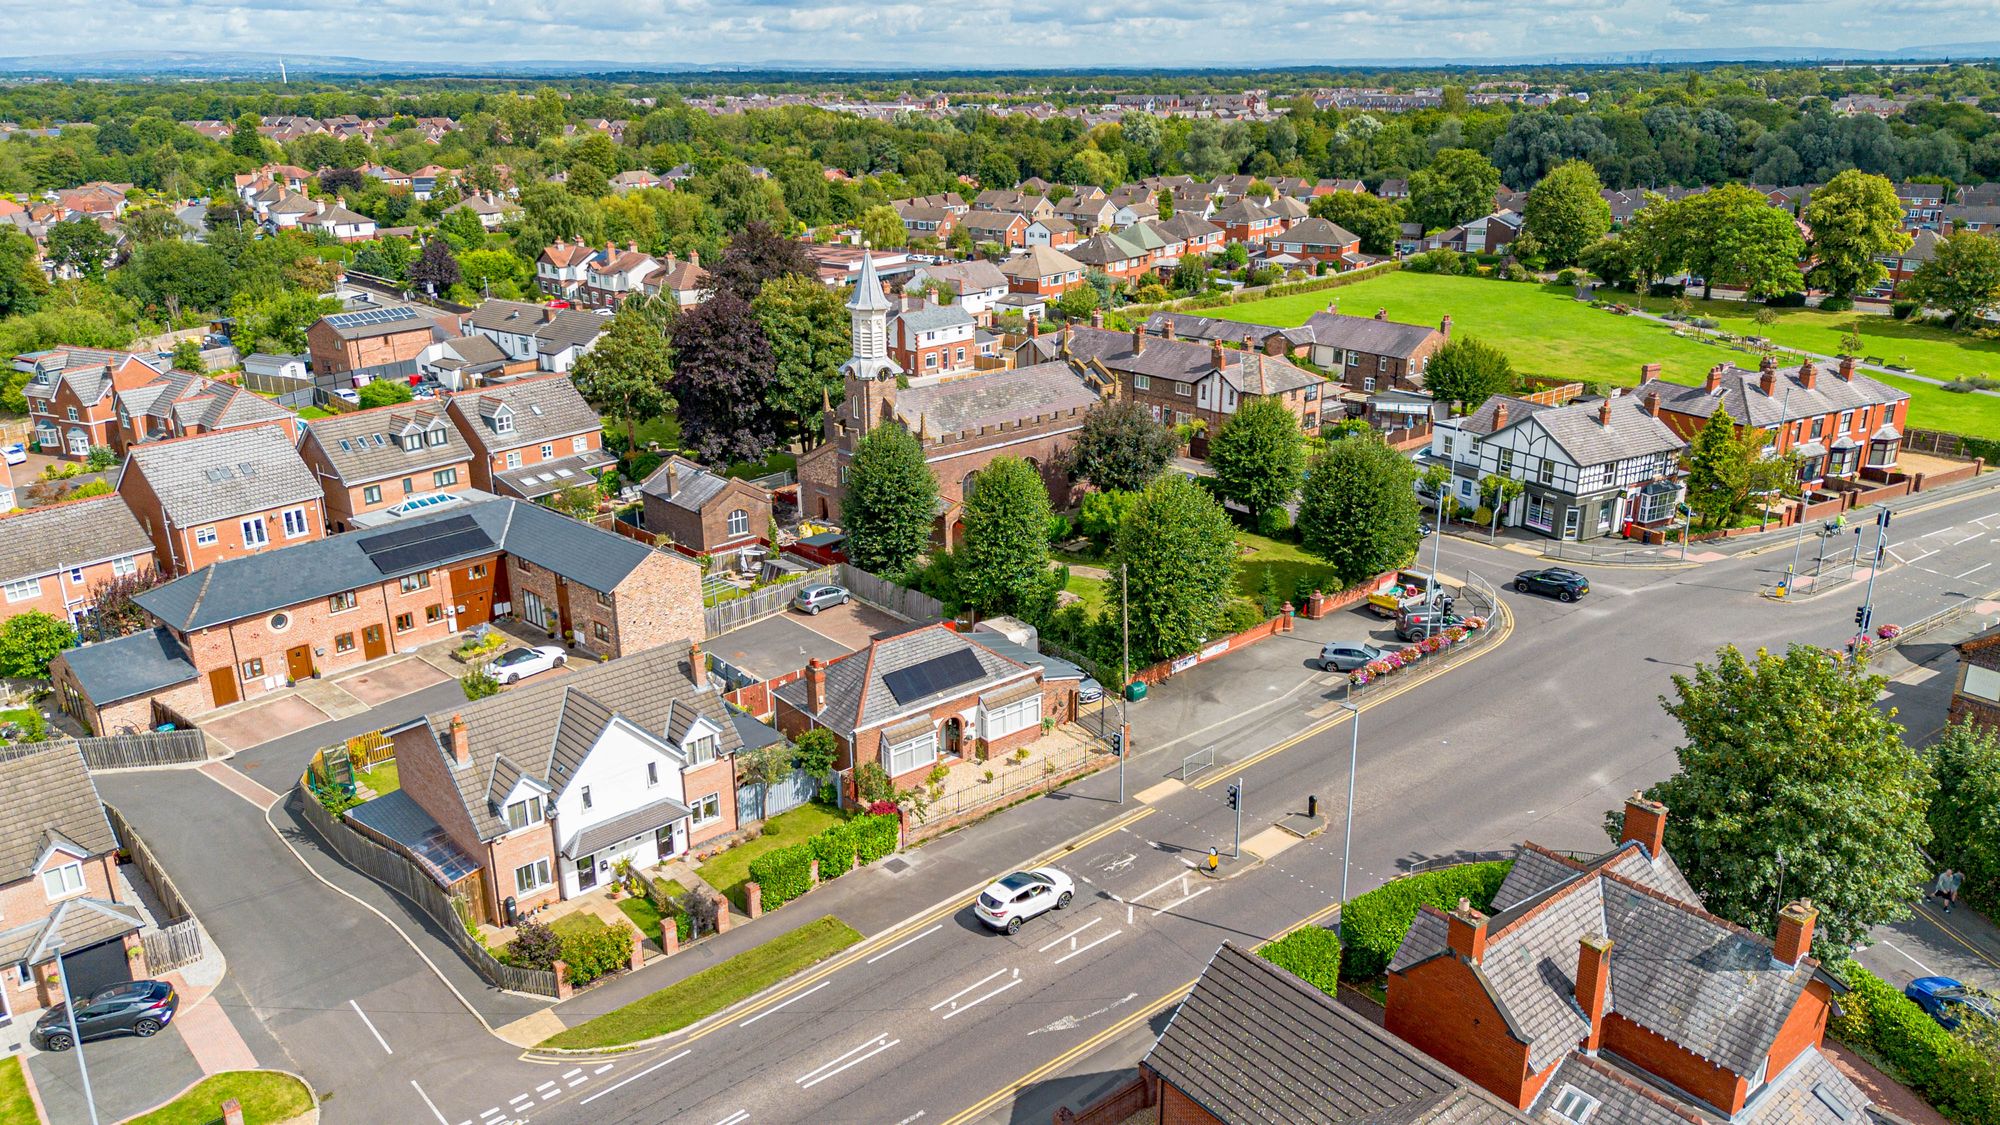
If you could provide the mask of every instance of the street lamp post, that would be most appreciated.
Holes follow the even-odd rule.
[[[76,1021],[76,1010],[68,987],[66,971],[61,959],[61,946],[59,942],[50,947],[54,958],[55,971],[66,1015],[72,1048],[75,1053],[88,1114],[90,1125],[98,1125],[99,1120],[90,1084],[83,1046]]]
[[[1125,797],[1125,760],[1130,754],[1129,702],[1130,698],[1129,686],[1130,672],[1129,649],[1129,596],[1128,567],[1125,562],[1120,562],[1122,651],[1121,680],[1128,681],[1121,684],[1120,699],[1121,707],[1119,741],[1119,805],[1123,804]]]
[[[1356,773],[1358,766],[1358,733],[1360,709],[1349,701],[1343,700],[1337,703],[1342,708],[1350,712],[1351,737],[1347,803],[1345,816],[1343,854],[1340,893],[1341,910],[1336,917],[1336,935],[1342,935],[1344,924],[1344,905],[1348,898],[1348,885],[1351,856],[1352,824],[1355,800]]]

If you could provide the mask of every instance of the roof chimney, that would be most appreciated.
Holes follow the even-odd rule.
[[[698,249],[691,249],[688,259],[690,265],[696,267],[700,266]]]
[[[1587,1019],[1589,1030],[1585,1043],[1586,1052],[1594,1056],[1600,1047],[1608,992],[1609,974],[1608,958],[1614,942],[1608,936],[1592,933],[1579,938],[1578,965],[1575,980],[1575,999]]]
[[[1164,338],[1171,341],[1177,339],[1177,331],[1176,320],[1170,314],[1165,322],[1163,334]]]
[[[1337,295],[1329,299],[1327,311],[1330,314],[1338,315],[1339,312]]]
[[[1856,361],[1854,356],[1842,356],[1840,362],[1838,370],[1839,376],[1843,381],[1852,382],[1856,371]]]
[[[1625,803],[1625,815],[1619,844],[1637,841],[1646,848],[1649,858],[1658,858],[1664,851],[1664,836],[1668,812],[1663,804],[1645,798],[1640,791],[1635,790]]]
[[[1142,354],[1145,346],[1146,336],[1143,324],[1138,324],[1132,330],[1132,341],[1131,346],[1134,356]]]
[[[1225,366],[1226,357],[1223,343],[1220,338],[1216,338],[1211,343],[1212,362],[1218,369]]]
[[[1442,335],[1449,339],[1453,323],[1453,319],[1449,313],[1442,316],[1439,329]]]
[[[451,720],[449,730],[449,739],[452,758],[454,766],[462,767],[470,764],[469,741],[466,725],[460,715],[454,714]]]
[[[1073,335],[1073,323],[1065,321],[1062,327],[1060,337],[1060,353],[1065,356],[1070,354]]]
[[[814,657],[809,662],[806,678],[807,684],[807,705],[809,714],[818,715],[825,707],[827,661]]]
[[[698,640],[689,644],[689,655],[690,679],[697,690],[705,690],[708,685],[708,674],[706,657]]]
[[[1487,941],[1487,916],[1472,908],[1469,899],[1461,897],[1457,909],[1448,915],[1448,928],[1447,939],[1448,947],[1472,964],[1477,965],[1482,961]]]
[[[1766,397],[1775,397],[1777,378],[1775,360],[1767,356],[1760,370],[1759,383],[1760,389]]]
[[[1644,400],[1644,406],[1648,414],[1657,419],[1661,416],[1661,394],[1657,391],[1649,391]]]
[[[1101,329],[1104,324],[1104,318],[1102,310],[1093,310],[1090,315],[1090,323],[1093,328]]]
[[[1374,315],[1374,319],[1378,321],[1387,321],[1386,307],[1378,307]]]
[[[666,463],[666,474],[667,496],[670,498],[677,493],[678,489],[677,477],[678,473],[676,460],[670,456]]]
[[[1800,387],[1809,391],[1814,389],[1818,375],[1817,367],[1808,359],[1800,365],[1799,372]]]
[[[1789,966],[1796,966],[1810,951],[1818,911],[1808,899],[1799,899],[1780,910],[1773,952],[1775,959]]]
[[[1612,420],[1612,400],[1607,397],[1601,401],[1598,413],[1598,419],[1601,426],[1610,428]]]
[[[1641,383],[1661,378],[1662,366],[1659,362],[1642,364],[1641,371]]]
[[[1704,384],[1705,393],[1714,394],[1720,391],[1722,379],[1728,365],[1724,364],[1718,364],[1711,368],[1706,377]]]
[[[1501,401],[1496,404],[1493,416],[1493,430],[1498,431],[1506,426],[1509,412],[1508,405],[1505,401]]]
[[[1253,335],[1249,333],[1245,333],[1242,339],[1243,350],[1246,352],[1254,351],[1256,348]]]

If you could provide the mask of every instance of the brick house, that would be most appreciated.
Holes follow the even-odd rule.
[[[536,264],[536,283],[541,292],[550,297],[576,301],[580,290],[587,282],[590,262],[596,253],[594,248],[580,242],[572,243],[560,239],[541,251]]]
[[[1016,214],[1028,222],[1055,214],[1054,207],[1044,195],[1010,189],[990,189],[979,192],[970,205],[970,209],[960,222],[965,225],[964,219],[975,213],[992,212]]]
[[[1955,647],[1959,655],[1958,674],[1948,712],[1949,721],[1969,721],[2000,731],[2000,626],[1996,626],[1957,643]]]
[[[967,213],[958,219],[958,225],[967,232],[975,244],[993,243],[1007,249],[1018,249],[1027,245],[1026,232],[1030,220],[1017,213],[976,210]]]
[[[1154,254],[1131,237],[1135,232],[1100,232],[1065,252],[1074,260],[1118,280],[1129,281],[1150,273]]]
[[[1055,298],[1084,283],[1084,265],[1062,252],[1046,246],[1036,246],[1001,263],[1000,270],[1008,279],[1010,293],[1032,294],[1044,298]]]
[[[136,387],[115,390],[119,429],[116,447],[123,452],[140,443],[271,426],[295,441],[298,429],[297,414],[236,385],[174,369]]]
[[[1934,229],[1924,228],[1916,230],[1909,246],[1897,253],[1878,257],[1876,261],[1885,268],[1885,276],[1871,287],[1870,295],[1884,300],[1895,296],[1923,265],[1934,258],[1943,237]],[[1965,229],[1979,229],[1975,219]]]
[[[605,317],[579,309],[559,309],[523,302],[489,299],[460,316],[457,327],[464,336],[480,336],[492,341],[506,359],[510,372],[522,369],[560,373],[571,371],[578,359],[590,350],[609,323]]]
[[[635,243],[621,250],[608,242],[604,249],[586,260],[584,281],[574,299],[583,306],[597,308],[614,308],[629,296],[644,292],[646,279],[659,269],[660,263],[650,255],[637,251]]]
[[[970,310],[958,303],[941,305],[921,297],[896,300],[888,321],[889,356],[901,369],[914,375],[946,374],[971,370],[978,354],[974,318]]]
[[[1310,217],[1271,238],[1267,244],[1273,253],[1288,254],[1311,261],[1350,265],[1359,253],[1359,236],[1323,218]]]
[[[342,672],[437,642],[506,614],[567,641],[580,656],[615,656],[702,633],[699,568],[690,561],[520,500],[458,501],[390,524],[213,564],[207,572],[169,582],[134,599],[157,626],[144,632],[66,651],[51,669],[62,708],[99,731],[152,726],[155,699],[185,717],[316,676]]]
[[[308,350],[316,383],[324,389],[346,389],[378,378],[402,380],[416,373],[419,359],[435,341],[454,335],[416,307],[396,304],[344,312],[323,317],[307,330]]]
[[[41,451],[73,461],[86,460],[92,447],[119,448],[119,423],[116,393],[120,386],[138,387],[161,376],[163,367],[130,353],[77,348],[61,348],[14,357],[14,368],[31,376],[21,390],[27,405],[34,440]]]
[[[1487,916],[1463,901],[1451,913],[1423,906],[1389,967],[1385,1027],[1536,1120],[1672,1122],[1715,1119],[1762,1123],[1868,1119],[1869,1100],[1819,1050],[1836,995],[1847,988],[1809,955],[1817,913],[1809,902],[1793,902],[1779,911],[1775,941],[1709,914],[1663,847],[1667,809],[1636,795],[1627,803],[1622,839],[1611,851],[1584,861],[1524,843]]]
[[[0,808],[0,927],[0,1023],[33,1019],[40,1010],[62,1002],[60,974],[75,997],[86,997],[96,990],[147,975],[138,932],[147,920],[134,903],[119,898],[124,893],[116,872],[119,846],[87,768],[75,748],[50,747],[0,761],[0,786],[10,797]]]
[[[878,762],[898,786],[917,785],[940,762],[1005,755],[1041,737],[1044,716],[1066,721],[1075,714],[1070,687],[1045,681],[1040,666],[1008,659],[978,643],[977,635],[960,634],[938,623],[870,642],[867,648],[829,661],[813,658],[803,676],[774,690],[776,726],[791,739],[814,727],[829,730],[839,743],[838,769],[847,770],[862,762]]]
[[[1907,422],[1909,394],[1859,372],[1852,357],[1843,358],[1837,365],[1806,362],[1794,371],[1779,371],[1775,357],[1766,356],[1755,372],[1724,363],[1712,368],[1701,386],[1688,386],[1659,380],[1657,369],[1650,364],[1636,395],[1659,394],[1663,419],[1689,441],[1718,407],[1726,409],[1740,431],[1745,425],[1766,431],[1771,454],[1795,453],[1800,459],[1799,480],[1813,487],[1828,479],[1851,480],[1868,473],[1878,476],[1895,471]]]
[[[471,487],[472,451],[461,433],[436,402],[414,402],[334,415],[305,423],[298,453],[323,490],[327,523],[334,532],[352,529],[356,515],[390,509],[416,499]]]
[[[954,298],[953,303],[962,308],[981,324],[989,321],[994,305],[1008,293],[1008,278],[992,263],[981,258],[964,262],[921,265],[902,288],[906,294],[912,294],[924,281],[934,281],[947,288]]]
[[[943,206],[914,200],[896,200],[891,203],[910,238],[930,238],[942,243],[950,238],[957,226],[960,213]]]
[[[326,531],[324,500],[319,484],[282,429],[262,427],[145,444],[132,449],[114,484],[153,542],[162,573],[175,576],[189,574],[215,562],[320,538]]]
[[[1418,390],[1424,387],[1423,375],[1429,358],[1450,340],[1452,321],[1447,313],[1436,328],[1393,321],[1379,308],[1371,318],[1339,314],[1337,299],[1324,311],[1316,313],[1302,326],[1306,355],[1321,369],[1339,373],[1338,379],[1352,390],[1370,393],[1388,390]]]
[[[1048,215],[1030,221],[1024,233],[1024,247],[1044,246],[1064,251],[1078,244],[1079,236],[1076,224],[1065,218],[1055,215]]]
[[[0,621],[19,613],[38,611],[75,625],[85,619],[98,587],[154,569],[152,542],[120,496],[108,495],[63,502],[0,517]]]
[[[1177,208],[1173,216],[1146,224],[1169,246],[1164,256],[1176,259],[1191,255],[1207,255],[1221,250],[1226,237],[1225,229],[1208,221],[1198,212],[1183,211]]]
[[[550,375],[497,384],[448,396],[448,415],[472,450],[472,485],[484,491],[534,500],[588,480],[617,459],[603,448],[602,421],[566,375]]]
[[[1945,187],[1939,184],[1899,182],[1893,185],[1898,201],[1903,210],[1903,229],[1910,232],[1939,230],[1945,198]]]
[[[1074,224],[1079,233],[1087,238],[1113,224],[1119,209],[1102,190],[1094,187],[1067,197],[1054,205],[1054,214]]]
[[[1222,207],[1210,218],[1223,229],[1226,241],[1260,244],[1285,230],[1284,219],[1256,199],[1243,197]]]
[[[746,480],[721,475],[683,457],[671,454],[641,485],[643,529],[652,534],[668,536],[674,549],[688,555],[722,557],[761,545],[772,523],[771,492]]]
[[[429,717],[393,732],[403,793],[428,816],[466,863],[484,874],[468,896],[482,922],[508,922],[507,905],[520,912],[591,892],[609,880],[619,859],[646,869],[736,829],[734,756],[743,743],[711,678],[699,642],[682,638],[544,683],[533,683]]]

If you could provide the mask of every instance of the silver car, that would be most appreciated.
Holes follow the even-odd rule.
[[[793,607],[810,615],[817,615],[821,610],[846,603],[849,599],[849,592],[837,585],[825,584],[809,586],[799,592],[792,601]]]

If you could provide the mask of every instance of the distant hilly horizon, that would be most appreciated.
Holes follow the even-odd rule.
[[[274,52],[114,51],[0,57],[0,76],[264,78],[277,75],[281,60],[287,75],[305,78],[381,76],[440,77],[580,76],[593,74],[722,76],[730,73],[852,75],[1238,72],[1302,69],[1425,69],[1541,66],[1831,62],[1871,63],[1966,61],[2000,58],[2000,41],[1902,47],[1892,50],[1833,47],[1779,46],[1556,53],[1483,58],[1442,56],[1421,58],[1277,59],[1247,65],[1046,67],[915,66],[900,62],[775,59],[746,62],[515,59],[478,62],[379,59],[332,55],[282,55]]]

